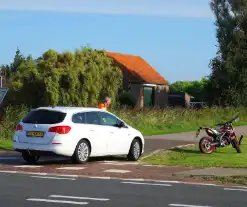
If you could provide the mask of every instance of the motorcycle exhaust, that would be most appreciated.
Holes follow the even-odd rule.
[[[214,142],[209,145],[215,146],[219,144],[220,143]]]

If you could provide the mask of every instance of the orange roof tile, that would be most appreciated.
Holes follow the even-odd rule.
[[[168,81],[163,78],[157,71],[142,58],[139,56],[124,54],[117,53],[107,52],[108,57],[110,57],[125,67],[128,71],[127,70],[128,74],[130,80],[134,79],[143,82],[143,81],[147,83],[154,84],[168,84]]]

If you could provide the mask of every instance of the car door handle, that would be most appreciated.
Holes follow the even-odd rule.
[[[90,129],[90,131],[96,131],[94,129]]]
[[[110,132],[112,134],[115,132]]]

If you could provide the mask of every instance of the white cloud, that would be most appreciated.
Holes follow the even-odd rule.
[[[140,15],[163,16],[192,17],[195,18],[211,18],[214,16],[210,10],[207,0],[0,0],[0,10],[4,11],[8,10],[27,11],[42,11],[65,12],[87,13],[110,14],[127,14]]]

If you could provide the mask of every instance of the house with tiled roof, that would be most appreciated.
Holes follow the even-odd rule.
[[[107,56],[113,59],[114,63],[121,68],[123,75],[123,86],[124,90],[129,91],[132,95],[137,105],[141,107],[146,106],[153,106],[166,107],[168,104],[168,81],[163,77],[149,64],[141,57],[127,54],[123,54],[117,53],[107,52]]]

